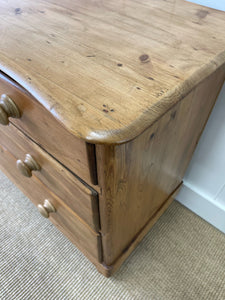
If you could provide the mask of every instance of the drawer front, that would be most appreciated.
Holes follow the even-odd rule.
[[[62,199],[65,204],[67,205],[87,223],[92,228],[96,231],[99,231],[98,196],[96,192],[79,181],[74,175],[28,138],[11,124],[7,126],[0,127],[0,143],[5,148],[18,160],[24,161],[27,154],[31,155],[40,166],[40,170],[32,172],[32,177],[26,179],[28,183],[33,181],[34,178],[38,178],[45,186]],[[21,174],[17,168],[16,160],[11,170],[20,180],[24,179],[24,175]]]
[[[69,168],[81,178],[90,184],[96,184],[96,174],[95,159],[94,146],[83,141],[77,138],[67,131],[44,107],[29,94],[14,82],[0,72],[0,95],[5,94],[11,98],[17,106],[21,114],[21,118],[9,118],[9,120],[19,128],[60,161]]]
[[[17,172],[15,172],[16,157],[9,151],[0,144],[0,167],[5,174],[13,181],[36,206],[43,205],[44,201],[47,199],[55,209],[55,212],[49,212],[49,218],[57,228],[59,228],[74,244],[90,258],[93,258],[94,261],[101,261],[101,239],[99,234],[94,231],[83,221],[68,207],[64,203],[62,200],[46,188],[42,182],[35,176],[32,179],[19,176]],[[21,205],[25,205],[22,202]]]

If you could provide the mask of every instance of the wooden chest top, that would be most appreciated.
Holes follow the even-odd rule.
[[[121,143],[137,136],[216,69],[225,66],[225,13],[190,3],[183,0],[139,0],[114,1],[110,0],[78,0],[74,1],[46,0],[1,0],[0,5],[0,70],[15,80],[27,90],[71,132],[76,136],[92,143]]]

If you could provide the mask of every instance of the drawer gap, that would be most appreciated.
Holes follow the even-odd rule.
[[[38,143],[29,136],[13,123],[10,120],[10,124],[18,130],[23,134],[30,140],[35,144],[41,148],[41,149],[55,160],[60,164],[68,171],[74,176],[86,187],[92,192],[94,196],[97,196],[98,194],[98,192],[92,187],[76,174],[72,171],[60,161],[56,158],[44,148],[43,148],[41,144]]]

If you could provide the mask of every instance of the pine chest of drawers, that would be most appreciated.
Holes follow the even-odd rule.
[[[162,0],[152,1],[92,1],[24,0],[20,1],[0,2],[0,19],[1,33],[0,58],[0,167],[8,176],[30,199],[42,215],[52,221],[95,265],[107,277],[116,271],[173,200],[182,183],[183,176],[225,78],[225,38],[223,30],[225,23],[225,14],[180,0],[167,2]]]

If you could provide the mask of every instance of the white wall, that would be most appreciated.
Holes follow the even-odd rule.
[[[177,200],[199,215],[206,220],[225,233],[225,84],[224,84],[212,113],[205,128],[190,164],[184,178],[184,186],[177,197]]]
[[[201,5],[209,7],[220,10],[224,10],[225,12],[225,0],[187,0],[190,2],[196,3]]]

